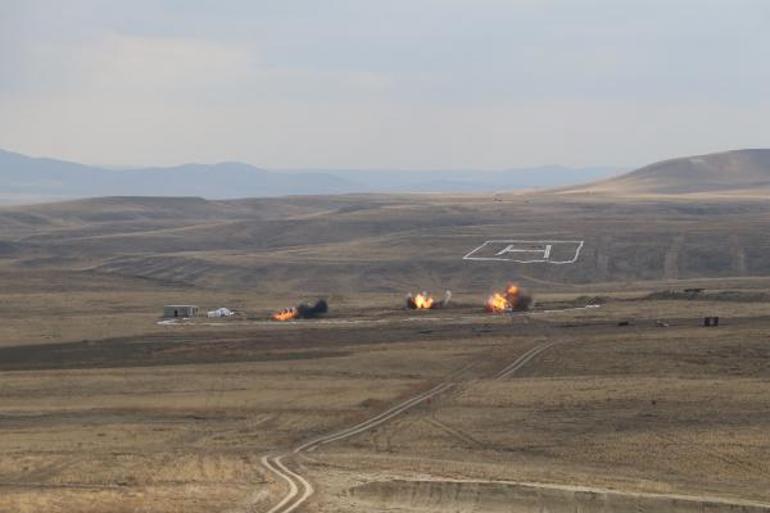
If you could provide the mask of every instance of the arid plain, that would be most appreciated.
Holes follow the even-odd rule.
[[[196,199],[107,198],[0,210],[0,312],[0,512],[432,511],[770,511],[770,293],[770,205],[760,193],[626,196],[580,192],[448,196],[428,195],[311,197],[213,202]],[[489,239],[584,240],[580,258],[568,265],[463,260],[463,256]],[[537,303],[529,313],[493,315],[483,311],[485,297],[512,279],[533,292]],[[235,318],[157,324],[164,304],[193,303],[205,309],[226,306],[240,312]],[[331,311],[322,318],[279,323],[269,320],[270,312],[316,296],[328,299]],[[444,310],[406,311],[405,293],[452,289],[454,299]],[[720,327],[703,328],[703,316],[720,316]]]

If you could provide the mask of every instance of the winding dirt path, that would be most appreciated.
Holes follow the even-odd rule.
[[[323,445],[348,438],[372,429],[400,415],[410,409],[454,387],[457,383],[449,380],[439,384],[428,390],[404,401],[377,415],[367,420],[348,428],[310,440],[294,448],[291,452],[278,455],[267,455],[262,458],[262,464],[268,471],[287,483],[288,489],[286,494],[281,500],[266,513],[291,513],[307,501],[315,491],[311,483],[305,478],[285,465],[282,460],[290,457],[313,451]],[[504,379],[512,375],[543,352],[560,342],[549,341],[538,345],[523,354],[495,375],[495,379]]]

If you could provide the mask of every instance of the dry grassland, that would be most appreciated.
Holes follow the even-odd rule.
[[[0,210],[0,513],[216,512],[268,511],[287,491],[287,484],[259,464],[263,455],[290,452],[298,443],[356,424],[442,382],[452,382],[448,391],[374,428],[286,462],[313,482],[316,491],[301,512],[502,511],[527,493],[519,482],[547,484],[574,495],[566,486],[596,487],[620,493],[617,505],[634,493],[706,496],[724,500],[697,510],[734,511],[725,504],[751,500],[770,504],[770,284],[768,263],[770,212],[767,201],[716,196],[684,199],[637,197],[618,202],[611,198],[533,194],[486,196],[357,196],[220,202],[119,198]],[[575,266],[532,266],[463,261],[462,256],[487,239],[533,236],[586,241],[585,251]],[[538,301],[534,312],[514,318],[483,313],[485,296],[512,278],[532,289]],[[163,304],[193,303],[205,310],[224,306],[240,311],[238,318],[157,324]],[[324,319],[278,324],[267,320],[271,311],[322,295],[332,308]],[[425,312],[404,311],[403,294],[425,288],[439,295],[448,287],[455,292],[450,309]],[[492,377],[527,351],[557,341],[505,380]],[[637,503],[617,511],[692,511]],[[706,287],[705,294],[689,300],[667,290]],[[578,502],[572,495],[556,509],[539,504],[535,510],[568,510]],[[706,314],[722,317],[719,328],[700,327]]]
[[[678,493],[770,501],[770,366],[770,304],[616,299],[597,309],[545,312],[575,298],[565,293],[544,296],[537,312],[514,320],[486,316],[463,295],[455,309],[418,315],[399,310],[390,296],[368,295],[359,308],[343,301],[350,315],[283,325],[253,319],[161,327],[139,305],[163,297],[164,291],[123,295],[119,305],[134,304],[144,337],[112,325],[112,338],[84,345],[82,351],[53,353],[40,339],[25,347],[42,351],[32,360],[19,360],[19,348],[0,349],[0,365],[15,367],[0,373],[0,512],[192,511],[265,510],[281,496],[284,486],[260,467],[260,456],[354,423],[455,373],[458,385],[448,393],[375,430],[327,447],[302,464],[319,489],[307,511],[358,511],[364,504],[351,499],[346,490],[370,481],[405,478],[519,480],[606,487],[628,491]],[[515,375],[499,382],[489,378],[514,358],[545,340],[561,341]],[[85,321],[113,309],[111,292],[89,292],[72,296],[95,310],[79,309]],[[700,314],[716,311],[723,316],[723,326],[714,330],[698,327]],[[148,336],[154,343],[143,366],[129,350]],[[655,327],[655,319],[666,319],[670,328]],[[366,508],[376,509],[377,499],[369,496]],[[619,328],[617,321],[630,318],[633,325]],[[20,369],[34,359],[39,368]],[[188,363],[192,351],[198,363]]]

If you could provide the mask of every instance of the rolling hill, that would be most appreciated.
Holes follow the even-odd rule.
[[[697,156],[671,159],[652,164],[623,175],[584,186],[567,189],[565,192],[587,192],[633,194],[681,194],[721,192],[726,193],[736,193],[742,191],[770,193],[770,149],[744,149]]]
[[[629,199],[622,201],[599,195],[559,195],[547,193],[528,193],[504,197],[484,195],[344,195],[209,201],[198,198],[108,198],[0,209],[0,275],[17,277],[52,272],[94,276],[117,276],[183,286],[275,292],[299,291],[322,294],[365,292],[404,292],[416,286],[435,290],[482,291],[513,279],[538,288],[575,289],[594,283],[763,276],[770,275],[770,202],[738,199]],[[464,260],[463,256],[487,240],[584,240],[579,258],[571,265]]]
[[[580,189],[500,194],[349,194],[227,200],[210,200],[198,197],[106,197],[55,203],[0,208],[0,272],[10,276],[51,271],[102,276],[113,276],[200,287],[270,291],[306,291],[329,294],[363,291],[405,291],[415,286],[436,289],[479,290],[513,279],[544,288],[580,287],[604,282],[770,276],[770,204],[765,197],[768,191],[770,150],[745,150],[663,162]],[[570,265],[465,260],[463,255],[489,240],[539,240],[584,241],[580,258]],[[753,190],[753,197],[725,193]]]

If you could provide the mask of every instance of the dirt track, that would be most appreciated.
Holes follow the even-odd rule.
[[[460,508],[466,495],[478,495],[479,504],[498,494],[511,500],[519,493],[511,483],[544,483],[554,487],[579,483],[589,489],[622,491],[630,497],[639,494],[724,497],[725,504],[742,500],[767,501],[769,444],[767,338],[770,318],[756,314],[725,318],[720,329],[705,329],[688,313],[691,303],[613,303],[592,311],[515,318],[445,312],[406,322],[380,323],[372,330],[336,323],[225,324],[214,334],[193,325],[144,337],[121,337],[86,343],[36,345],[0,349],[2,456],[0,460],[0,513],[15,512],[34,503],[33,511],[98,513],[95,504],[122,504],[139,507],[132,497],[152,497],[157,511],[294,511],[345,512],[395,509],[421,511],[427,506],[404,499],[410,489],[429,502],[456,489]],[[638,311],[631,326],[616,325],[632,311]],[[669,329],[654,324],[664,310]],[[353,314],[365,322],[369,313]],[[496,482],[509,483],[496,492]]]
[[[351,490],[352,498],[363,498],[368,507],[402,507],[409,511],[434,511],[467,507],[460,497],[469,495],[462,487],[472,486],[478,495],[474,500],[476,504],[486,504],[485,511],[498,511],[493,498],[502,486],[507,495],[506,504],[500,511],[539,511],[562,507],[589,512],[619,511],[628,506],[641,510],[660,511],[674,509],[683,512],[699,512],[705,509],[762,513],[770,511],[770,504],[757,502],[728,500],[713,497],[675,494],[645,494],[589,487],[564,486],[548,484],[469,480],[465,481],[436,481],[427,482],[375,481]],[[270,509],[267,513],[289,513],[303,506],[315,492],[313,485],[299,473],[288,469],[284,461],[313,451],[324,445],[356,436],[390,421],[409,409],[463,384],[457,380],[442,382],[429,390],[400,403],[370,419],[346,429],[303,443],[290,452],[279,456],[266,456],[261,460],[266,468],[289,485],[286,495]],[[501,380],[511,377],[545,352],[568,341],[549,339],[531,348],[494,374],[494,379]],[[448,485],[454,488],[453,499],[446,498]],[[319,464],[323,456],[313,458],[313,463]],[[366,503],[368,497],[374,498],[374,502]],[[466,439],[467,435],[461,432],[461,438]],[[443,424],[443,429],[454,430]],[[491,488],[484,493],[484,487]]]
[[[314,492],[313,486],[302,476],[286,468],[283,461],[287,457],[301,455],[305,452],[311,452],[324,445],[355,436],[385,423],[413,407],[449,390],[458,383],[451,381],[445,381],[430,389],[407,400],[364,422],[335,433],[309,441],[296,447],[291,453],[278,456],[265,456],[262,460],[264,466],[270,471],[288,483],[289,489],[287,493],[268,513],[289,513],[299,507],[309,499]],[[498,380],[512,375],[539,354],[558,343],[551,341],[542,344],[531,349],[501,370],[496,376]]]
[[[770,503],[724,499],[719,497],[670,494],[635,493],[592,487],[557,485],[543,483],[469,480],[393,480],[367,483],[351,490],[351,503],[357,507],[371,511],[398,511],[431,512],[452,510],[473,511],[481,510],[488,513],[509,512],[533,513],[543,511],[578,511],[588,513],[621,513],[627,511],[697,513],[712,511],[731,513],[767,513],[770,509]]]

